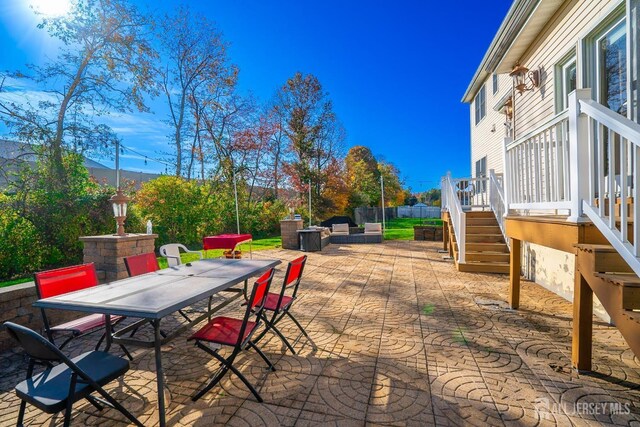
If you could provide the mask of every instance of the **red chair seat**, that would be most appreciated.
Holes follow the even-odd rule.
[[[271,311],[275,311],[278,309],[277,305],[280,295],[276,293],[269,293],[265,302],[264,309]],[[279,309],[286,307],[290,304],[293,299],[292,297],[284,295],[281,302]]]
[[[232,346],[235,346],[238,341],[238,337],[242,326],[243,320],[221,316],[222,317],[215,317],[197,332],[190,337],[189,340],[194,340],[194,339]],[[248,321],[244,332],[243,341],[255,329],[257,324],[256,322]]]
[[[106,324],[105,315],[101,314],[91,314],[56,326],[51,328],[52,331],[71,331],[78,334],[81,334],[94,329],[102,327]],[[111,322],[114,324],[123,318],[122,316],[111,316]]]

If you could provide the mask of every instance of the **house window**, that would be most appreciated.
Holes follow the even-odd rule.
[[[497,74],[493,74],[493,82],[492,80],[493,86],[493,94],[495,95],[498,91],[499,87],[498,86],[498,76]]]
[[[626,27],[625,20],[620,21],[596,40],[597,85],[598,89],[597,94],[599,103],[624,116],[627,114],[627,73],[626,66],[627,62],[626,35]]]
[[[483,178],[487,176],[486,167],[487,157],[485,156],[479,160],[475,164],[475,178]],[[486,188],[484,180],[479,180],[476,187],[478,192],[484,192]]]
[[[557,84],[556,101],[556,112],[560,112],[566,110],[568,107],[568,95],[577,88],[577,65],[575,55],[571,55],[573,56],[557,65],[555,71],[555,76]]]
[[[483,85],[476,96],[474,101],[475,111],[475,123],[476,125],[483,119],[486,114],[486,103],[485,86]]]

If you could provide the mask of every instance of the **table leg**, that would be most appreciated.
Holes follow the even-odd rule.
[[[106,333],[105,340],[106,340],[105,347],[105,352],[108,352],[112,344],[112,331],[111,316],[109,315],[105,315],[105,335]]]
[[[155,358],[157,379],[158,408],[159,412],[159,423],[161,427],[166,426],[165,413],[164,388],[164,382],[161,356],[161,350],[162,338],[160,330],[160,320],[153,320],[154,334]]]

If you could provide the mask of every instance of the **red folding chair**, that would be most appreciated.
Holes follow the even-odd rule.
[[[132,277],[160,270],[159,264],[155,254],[152,252],[126,257],[124,258],[125,266],[130,277]],[[179,310],[179,312],[189,323],[191,320],[183,310]]]
[[[265,322],[266,327],[258,336],[255,341],[257,343],[269,330],[273,330],[293,354],[296,354],[291,344],[276,326],[285,316],[289,317],[301,331],[307,339],[311,340],[308,334],[299,322],[293,315],[290,310],[296,298],[301,278],[307,258],[305,255],[289,262],[283,283],[280,293],[269,293],[264,306],[264,310],[261,316]],[[272,312],[271,320],[267,318],[266,310]],[[289,295],[286,295],[288,289],[292,289]]]
[[[130,277],[132,277],[160,270],[160,267],[157,258],[153,252],[138,255],[130,256],[124,258],[124,262],[128,273]]]
[[[93,263],[79,265],[40,272],[34,275],[38,299],[56,296],[92,287],[98,285],[98,281],[95,268]],[[44,327],[49,341],[55,345],[54,335],[61,333],[68,333],[72,334],[59,346],[60,350],[67,345],[72,339],[104,329],[106,325],[106,317],[102,314],[92,314],[54,326],[51,325],[45,310],[41,309]],[[125,318],[121,316],[110,316],[112,326]],[[99,340],[95,348],[97,351],[106,335],[106,331]],[[130,360],[131,356],[124,346],[120,346]]]
[[[267,364],[270,370],[275,371],[275,367],[267,357],[255,344],[251,339],[252,335],[260,325],[261,315],[275,270],[270,269],[257,280],[253,287],[243,319],[239,319],[221,316],[213,318],[201,329],[191,336],[188,340],[195,340],[195,344],[220,362],[219,369],[199,392],[192,396],[192,400],[196,401],[215,386],[224,376],[230,370],[238,376],[256,398],[258,402],[264,401],[248,380],[232,365],[236,357],[245,348],[253,348]],[[212,349],[205,343],[210,343],[233,347],[232,354],[226,359],[219,354],[219,348]],[[249,321],[251,314],[255,315],[255,321]]]

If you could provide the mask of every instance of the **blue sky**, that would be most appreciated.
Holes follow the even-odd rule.
[[[336,111],[347,131],[347,148],[356,145],[368,145],[375,155],[396,164],[407,184],[416,192],[438,186],[440,177],[449,170],[456,176],[470,175],[469,106],[459,101],[511,3],[510,0],[437,2],[425,0],[385,1],[327,1],[202,0],[188,2],[192,9],[215,21],[230,44],[229,57],[240,69],[239,89],[244,93],[252,93],[265,102],[296,71],[315,74],[329,93]],[[26,5],[32,0],[5,0],[0,3],[0,44],[3,48],[0,69],[22,69],[27,62],[39,63],[55,54],[55,47],[43,30],[36,29],[37,19]],[[145,156],[160,158],[163,151],[169,151],[168,141],[159,122],[167,117],[156,100],[149,103],[155,114],[120,115],[109,120],[126,146]],[[144,162],[135,152],[125,152],[122,167],[135,170],[164,171],[165,165],[152,161]],[[160,11],[170,10],[178,1],[149,2],[141,0],[138,5]]]

